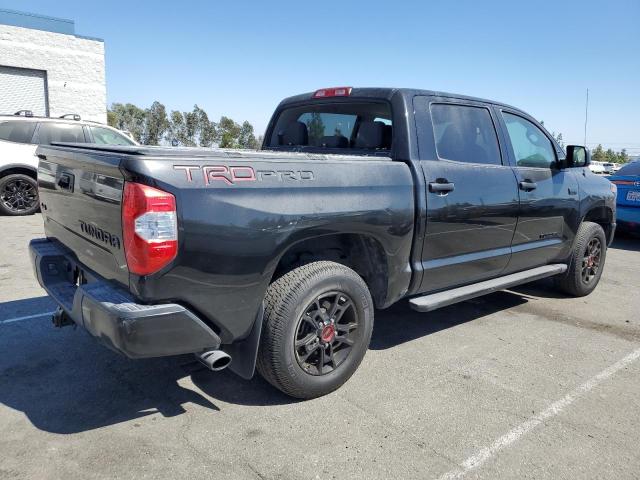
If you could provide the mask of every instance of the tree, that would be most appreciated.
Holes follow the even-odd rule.
[[[238,148],[238,138],[242,127],[228,117],[222,116],[218,124],[219,138],[219,146],[222,148]]]
[[[311,119],[307,122],[307,126],[310,145],[319,145],[320,140],[325,134],[325,127],[320,113],[315,112],[311,114]]]
[[[198,135],[198,145],[202,147],[211,147],[217,139],[217,130],[215,122],[211,122],[208,117],[207,113],[196,105],[194,108],[194,113],[196,116]]]
[[[623,148],[618,155],[618,163],[627,163],[629,160],[629,156],[626,151],[627,150]]]
[[[240,129],[238,137],[238,144],[239,148],[252,149],[258,149],[258,143],[256,138],[254,134],[254,128],[248,121],[244,121]]]
[[[606,161],[606,155],[603,148],[601,144],[597,144],[599,145],[592,151],[591,159],[595,161]]]
[[[111,112],[111,125],[118,129],[128,131],[136,141],[141,142],[144,131],[145,125],[146,111],[132,104],[128,103],[127,104],[113,103],[110,110]]]
[[[565,145],[563,139],[562,133],[558,133],[557,136],[554,131],[552,134],[552,135],[561,148],[564,148]]]
[[[184,145],[185,145],[186,133],[185,121],[182,112],[178,111],[172,111],[170,117],[169,133],[168,136],[170,142],[176,141]]]
[[[159,145],[168,130],[170,125],[165,106],[157,101],[154,101],[150,108],[146,110],[145,115],[144,132],[142,136],[142,143],[146,145]]]
[[[156,145],[176,142],[181,145],[186,146],[212,147],[218,145],[224,148],[258,148],[262,141],[256,138],[253,127],[247,120],[240,125],[230,118],[225,116],[221,117],[219,124],[210,120],[207,113],[196,104],[191,112],[173,111],[167,116],[167,108],[161,103],[155,100],[148,109],[142,109],[132,104],[113,103],[107,113],[108,125],[129,132],[137,142],[147,145]]]

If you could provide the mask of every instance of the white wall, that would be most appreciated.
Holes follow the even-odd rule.
[[[0,65],[42,70],[47,71],[49,114],[53,117],[69,113],[79,113],[83,119],[106,123],[106,93],[104,51],[104,42],[69,35],[5,25],[0,25]]]

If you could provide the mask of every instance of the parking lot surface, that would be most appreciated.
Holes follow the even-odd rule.
[[[424,314],[412,312],[404,302],[377,314],[371,347],[359,370],[346,385],[333,394],[311,401],[295,401],[285,396],[258,377],[246,382],[229,372],[213,373],[202,369],[189,357],[131,361],[106,350],[80,329],[54,329],[47,314],[55,307],[34,279],[27,251],[28,240],[42,235],[42,218],[38,215],[24,218],[0,217],[0,479],[206,478],[227,479],[339,479],[564,478],[635,479],[640,477],[640,239],[618,238],[608,252],[604,275],[597,290],[587,298],[571,299],[557,294],[548,280]]]

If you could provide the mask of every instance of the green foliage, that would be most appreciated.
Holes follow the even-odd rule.
[[[238,140],[241,130],[241,126],[228,117],[222,116],[218,125],[220,138],[219,143],[220,148],[240,148]]]
[[[591,159],[595,161],[606,161],[605,153],[603,148],[601,144],[599,144],[596,148],[592,150],[591,155]]]
[[[121,130],[128,131],[136,141],[141,142],[144,131],[146,118],[146,111],[132,104],[128,103],[126,104],[114,103],[111,107],[113,126]]]
[[[605,151],[600,143],[596,148],[592,150],[591,155],[591,159],[595,161],[605,162],[620,163],[626,163],[629,161],[629,157],[625,149],[622,149],[619,153],[610,148]]]
[[[224,148],[259,148],[263,140],[256,138],[253,127],[247,120],[240,125],[230,118],[222,116],[219,123],[211,121],[206,112],[195,104],[191,112],[171,111],[169,116],[164,105],[156,101],[147,109],[142,109],[132,104],[113,103],[107,113],[108,124],[116,128],[130,132],[134,139],[142,144],[149,145],[170,144],[175,141],[184,146],[192,146],[209,147],[218,146]]]
[[[239,148],[250,149],[255,149],[259,148],[258,142],[254,134],[254,130],[252,125],[248,121],[244,121],[240,129],[240,132],[238,138],[238,144]]]
[[[158,145],[164,137],[165,133],[169,130],[170,125],[165,106],[155,100],[150,108],[145,111],[145,115],[144,132],[142,138],[142,143],[146,145]]]

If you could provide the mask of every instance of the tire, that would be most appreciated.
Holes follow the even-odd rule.
[[[330,261],[318,261],[294,269],[273,282],[267,290],[261,340],[258,353],[257,370],[268,382],[288,395],[303,399],[315,398],[332,392],[345,383],[359,366],[368,348],[374,323],[374,306],[367,286],[358,274],[348,267]]]
[[[21,174],[11,174],[0,178],[0,213],[11,216],[30,215],[37,212],[39,208],[39,200],[36,180],[27,175]]]
[[[556,278],[556,285],[563,292],[576,297],[581,297],[590,294],[596,287],[600,279],[605,264],[607,245],[604,230],[599,224],[585,221],[580,225],[571,253],[567,272],[561,276]],[[598,250],[593,250],[594,244]]]

